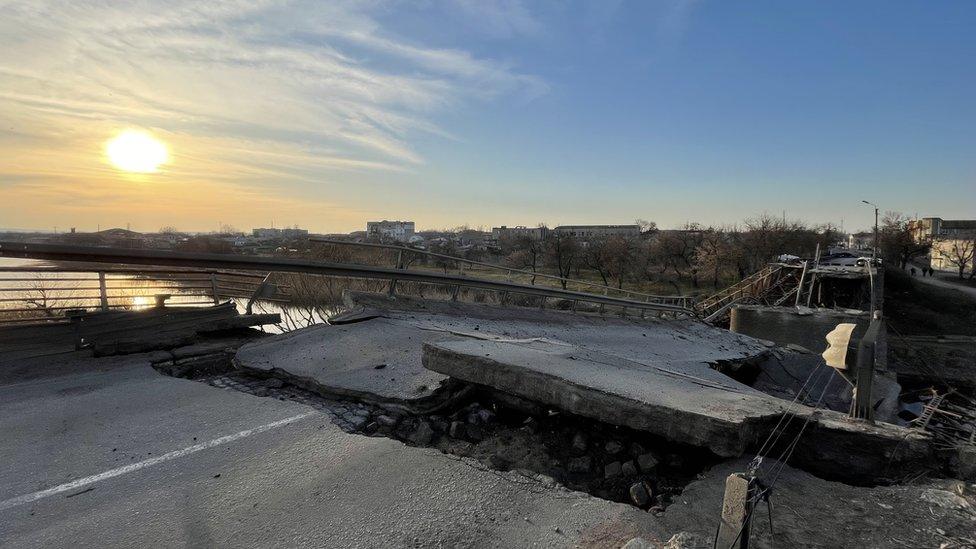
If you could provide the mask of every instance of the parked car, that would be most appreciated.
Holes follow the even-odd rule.
[[[862,267],[872,263],[872,258],[848,252],[841,252],[821,257],[819,264],[833,266],[857,266]],[[881,260],[875,260],[875,264],[879,264]]]

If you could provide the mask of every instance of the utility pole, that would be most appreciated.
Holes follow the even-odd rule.
[[[876,260],[878,253],[878,242],[879,234],[878,219],[878,215],[879,209],[877,205],[871,202],[864,200],[861,201],[864,203],[870,205],[874,207],[875,222],[874,223],[874,235],[872,255],[872,260]]]

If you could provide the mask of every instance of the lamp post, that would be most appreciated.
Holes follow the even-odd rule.
[[[864,200],[861,201],[864,203],[870,205],[874,207],[875,222],[874,223],[874,234],[872,256],[872,260],[876,260],[878,253],[878,215],[879,209],[877,205],[871,202]]]

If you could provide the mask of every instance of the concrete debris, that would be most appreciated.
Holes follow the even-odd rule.
[[[652,496],[646,485],[643,481],[635,483],[629,488],[629,495],[634,504],[641,508],[646,508],[652,503]]]
[[[621,464],[621,474],[627,477],[632,478],[637,476],[638,472],[637,467],[633,461],[627,461]]]
[[[705,537],[688,532],[680,532],[670,538],[664,546],[664,549],[712,549],[713,543]]]
[[[936,505],[945,509],[962,510],[969,510],[972,506],[966,498],[950,491],[938,489],[926,489],[921,492],[920,497],[923,501]]]
[[[608,455],[616,455],[623,450],[623,446],[617,441],[611,440],[606,443],[604,450]]]
[[[759,443],[774,427],[789,403],[744,386],[713,370],[707,376],[696,370],[694,374],[564,345],[539,342],[517,344],[497,341],[459,340],[424,344],[424,362],[426,367],[464,381],[546,404],[562,411],[660,436],[675,442],[707,448],[720,457],[743,455],[749,446]],[[810,418],[811,425],[799,441],[793,462],[830,478],[860,483],[888,482],[932,463],[933,453],[925,434],[885,423],[851,422],[845,414],[798,405],[794,410],[799,418]]]
[[[569,472],[581,474],[590,472],[591,466],[591,458],[588,456],[583,456],[581,457],[573,458],[568,463]]]
[[[620,462],[611,462],[604,467],[604,474],[605,478],[612,478],[620,475],[622,471],[622,466]]]
[[[772,424],[785,409],[786,403],[758,392],[708,368],[687,370],[660,367],[654,364],[636,362],[574,347],[537,342],[526,344],[465,340],[425,344],[424,365],[435,371],[472,383],[491,386],[499,390],[548,404],[565,411],[660,435],[672,440],[707,447],[718,455],[729,456],[739,455],[757,438],[767,423]]]
[[[577,432],[574,436],[572,442],[572,449],[574,453],[578,454],[584,454],[587,450],[588,446],[586,437],[582,432]]]
[[[646,453],[638,456],[637,461],[641,471],[644,472],[649,472],[653,470],[658,464],[658,460],[654,454],[650,453]]]
[[[485,437],[485,431],[483,427],[479,425],[474,425],[470,424],[465,427],[465,432],[467,439],[476,442],[483,440]]]
[[[422,445],[429,445],[435,435],[435,432],[429,423],[425,421],[421,421],[416,430],[411,437],[411,440],[417,444]]]
[[[636,537],[631,539],[621,546],[621,549],[656,549],[656,545],[645,539],[640,537]]]
[[[272,388],[278,388],[282,387],[285,383],[281,380],[276,378],[272,378],[268,380],[268,386]]]
[[[479,408],[470,413],[468,417],[468,422],[472,424],[483,425],[491,422],[494,418],[494,413],[489,410],[483,408]]]

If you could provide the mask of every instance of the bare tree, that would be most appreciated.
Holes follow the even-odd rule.
[[[897,263],[902,270],[912,259],[927,252],[930,247],[929,243],[923,242],[916,242],[910,230],[907,217],[898,212],[886,211],[880,224],[880,247],[884,258],[888,261]]]
[[[967,268],[972,266],[974,262],[974,256],[976,256],[976,240],[968,239],[964,240],[959,239],[951,241],[951,247],[943,248],[943,252],[944,256],[948,262],[957,268],[958,272],[958,277],[962,279]],[[976,272],[976,268],[972,268],[971,273]]]
[[[458,257],[458,249],[456,243],[452,240],[444,240],[446,241],[432,243],[429,247],[429,251],[446,256]],[[434,256],[431,262],[436,266],[442,269],[445,274],[452,268],[459,268],[459,261],[450,258]]]
[[[542,241],[524,235],[519,236],[503,238],[499,244],[505,256],[504,260],[507,265],[513,268],[523,270],[530,270],[533,274],[531,280],[531,284],[535,285],[536,279],[535,273],[537,273],[544,254],[544,246]]]
[[[694,252],[693,264],[697,267],[697,271],[710,277],[713,288],[718,288],[722,274],[734,266],[740,251],[731,241],[730,232],[723,229],[710,228],[702,232],[700,241]]]
[[[581,254],[581,263],[597,272],[603,281],[604,285],[610,285],[611,280],[615,281],[618,288],[622,288],[625,278],[633,269],[636,258],[636,243],[624,237],[614,236],[615,237],[593,239],[589,241]]]
[[[563,234],[556,233],[551,235],[545,242],[545,253],[548,264],[556,269],[559,276],[561,278],[560,283],[564,290],[567,288],[567,281],[572,273],[575,266],[580,258],[580,251],[581,247],[574,237]]]
[[[656,253],[661,263],[661,272],[665,273],[669,268],[680,278],[685,276],[689,277],[693,287],[699,287],[698,269],[694,262],[695,250],[702,239],[703,229],[696,223],[688,223],[682,229],[671,231],[662,231],[656,242],[657,248]]]

